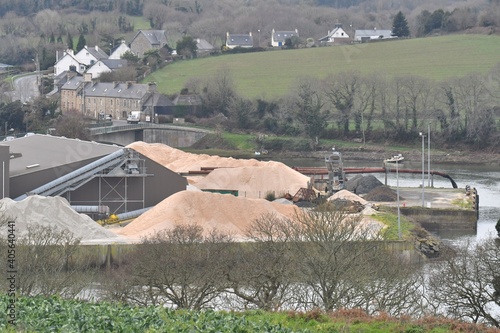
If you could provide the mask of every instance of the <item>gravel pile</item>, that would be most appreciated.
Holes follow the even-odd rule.
[[[346,189],[356,194],[367,194],[375,188],[383,185],[383,183],[378,180],[375,176],[371,175],[361,176],[362,175],[357,175],[346,182]]]
[[[364,197],[366,200],[378,202],[390,202],[397,201],[397,192],[389,187],[384,185],[377,187],[372,190],[366,195]],[[401,196],[400,195],[400,200],[402,200]]]

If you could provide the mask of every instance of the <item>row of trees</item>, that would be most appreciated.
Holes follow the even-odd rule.
[[[495,66],[487,76],[476,73],[440,82],[435,82],[418,76],[404,76],[392,78],[379,74],[363,75],[358,72],[346,72],[333,75],[322,80],[311,78],[301,78],[287,97],[273,102],[258,100],[247,100],[237,95],[229,72],[221,72],[206,82],[196,81],[189,82],[186,86],[190,91],[200,93],[203,97],[203,106],[198,113],[198,117],[212,117],[221,113],[228,119],[223,123],[228,131],[236,129],[266,132],[281,135],[303,135],[314,142],[322,138],[336,138],[369,140],[392,139],[400,141],[410,141],[430,124],[436,140],[441,139],[443,143],[463,142],[479,146],[495,145],[498,138],[498,123],[500,99],[500,66]]]
[[[182,225],[147,238],[128,257],[122,265],[104,276],[94,269],[88,257],[79,254],[78,243],[70,234],[45,228],[29,229],[26,237],[19,237],[17,249],[18,292],[23,295],[51,295],[57,293],[67,297],[73,297],[89,287],[92,282],[100,281],[103,298],[138,305],[154,304],[197,310],[206,308],[225,309],[261,309],[269,311],[290,310],[307,311],[313,309],[331,310],[357,308],[371,314],[387,313],[393,316],[419,316],[438,315],[500,327],[500,291],[499,244],[492,239],[475,247],[465,247],[455,255],[427,265],[423,271],[420,266],[410,262],[398,252],[387,248],[380,240],[380,234],[362,225],[358,217],[324,206],[300,214],[289,220],[266,214],[255,220],[247,232],[248,243],[235,242],[230,235],[203,229],[196,225]],[[6,242],[2,242],[1,256],[6,263]],[[0,284],[7,283],[2,278]]]
[[[300,36],[303,40],[315,40],[332,30],[336,23],[341,23],[348,34],[353,37],[355,29],[391,29],[399,10],[408,20],[409,35],[422,36],[437,32],[454,32],[479,27],[500,27],[497,4],[480,0],[466,8],[462,3],[452,3],[447,7],[438,8],[431,2],[416,7],[412,4],[383,1],[375,2],[362,1],[350,2],[347,10],[338,2],[313,3],[306,1],[251,1],[220,1],[216,4],[207,0],[166,1],[156,0],[72,1],[4,1],[0,0],[0,57],[0,62],[15,65],[30,64],[35,52],[50,54],[50,61],[41,61],[43,70],[54,64],[56,50],[62,50],[67,46],[66,37],[83,35],[89,45],[98,45],[107,51],[111,45],[103,36],[130,41],[134,35],[138,19],[128,15],[140,16],[154,29],[166,29],[170,47],[175,48],[176,41],[181,40],[184,35],[205,39],[217,47],[222,46],[227,32],[239,33],[258,32],[259,47],[269,45],[272,29],[298,29]],[[55,41],[59,48],[55,48],[50,41]]]

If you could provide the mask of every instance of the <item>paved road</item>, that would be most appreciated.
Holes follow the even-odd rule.
[[[9,93],[13,101],[19,100],[23,103],[29,102],[35,99],[41,95],[38,88],[37,79],[37,73],[32,73],[34,74],[26,75],[15,78],[13,82],[14,90]]]

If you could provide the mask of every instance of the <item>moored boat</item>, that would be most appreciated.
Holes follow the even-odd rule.
[[[404,156],[401,155],[403,154],[397,154],[399,155],[395,155],[388,159],[386,159],[385,158],[384,163],[402,163],[404,160]]]

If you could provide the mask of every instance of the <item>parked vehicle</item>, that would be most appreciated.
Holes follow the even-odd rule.
[[[128,115],[127,119],[127,123],[132,124],[137,124],[140,122],[145,120],[145,116],[143,112],[141,111],[133,111]]]

